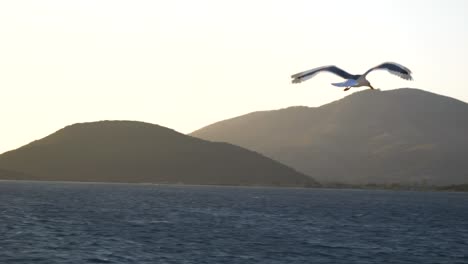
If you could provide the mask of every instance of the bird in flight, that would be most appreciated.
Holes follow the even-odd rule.
[[[375,70],[386,70],[392,74],[396,75],[406,80],[412,80],[411,71],[407,68],[397,63],[391,62],[385,62],[368,70],[364,74],[360,75],[354,75],[347,72],[335,66],[324,66],[312,69],[295,74],[291,76],[292,80],[292,83],[300,83],[307,80],[311,78],[320,72],[330,72],[335,74],[347,80],[343,82],[337,83],[332,83],[332,85],[339,87],[345,87],[344,91],[346,91],[353,87],[358,87],[367,86],[371,89],[375,89],[366,78],[369,73]]]

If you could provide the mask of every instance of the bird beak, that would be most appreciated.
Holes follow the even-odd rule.
[[[375,88],[371,85],[369,83],[369,87],[374,90]]]

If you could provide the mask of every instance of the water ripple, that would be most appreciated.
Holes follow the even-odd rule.
[[[434,263],[468,263],[468,195],[449,193],[332,190],[256,188],[103,184],[45,183],[32,182],[0,182],[0,263],[228,263]]]

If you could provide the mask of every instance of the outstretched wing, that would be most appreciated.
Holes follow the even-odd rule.
[[[396,75],[406,80],[412,80],[411,71],[407,68],[397,63],[391,62],[386,62],[370,69],[365,73],[362,75],[365,76],[375,70],[386,70],[392,74]]]
[[[335,74],[345,79],[353,79],[355,76],[335,66],[323,66],[321,67],[320,67],[309,70],[295,74],[291,76],[292,80],[293,78],[292,83],[300,83],[311,78],[320,72],[330,72]]]

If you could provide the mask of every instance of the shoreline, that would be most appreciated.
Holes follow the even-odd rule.
[[[398,191],[436,192],[459,192],[464,193],[468,192],[468,184],[464,184],[443,186],[415,186],[393,185],[395,184],[387,185],[383,184],[379,185],[374,184],[370,185],[360,185],[338,184],[321,184],[321,186],[299,186],[277,185],[252,185],[208,184],[197,184],[175,183],[162,183],[140,182],[102,182],[88,181],[44,180],[24,180],[4,179],[0,179],[0,183],[7,182],[38,183],[63,184],[78,184],[101,185],[129,185],[152,186],[159,186],[190,187],[190,186],[197,187],[230,187],[237,188],[235,187],[248,188],[275,188],[298,189],[345,190],[365,190]]]

